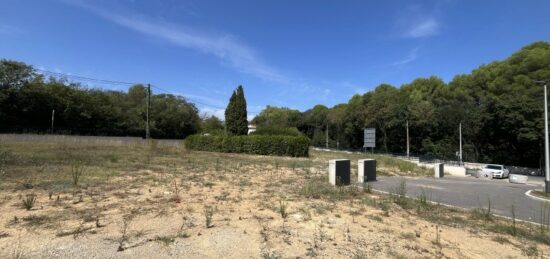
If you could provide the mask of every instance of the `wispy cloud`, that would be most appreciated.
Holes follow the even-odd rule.
[[[437,34],[439,29],[439,24],[437,20],[436,19],[432,17],[428,17],[416,23],[406,31],[405,30],[404,36],[414,38],[420,38],[425,37],[432,36]]]
[[[433,6],[410,5],[400,11],[395,25],[400,37],[411,38],[423,38],[433,36],[438,34],[441,28],[441,23],[438,18],[442,4],[436,4]]]
[[[207,105],[218,107],[225,107],[227,103],[221,100],[205,96],[193,94],[178,93],[178,94],[195,102],[197,102],[197,101],[205,103]]]
[[[408,63],[412,62],[418,58],[418,48],[413,48],[409,53],[409,54],[400,60],[396,61],[390,65],[394,66],[397,66],[404,65]]]
[[[218,119],[224,120],[225,116],[225,109],[219,109],[211,107],[203,106],[198,106],[199,112],[202,114],[200,115],[213,116],[220,118]]]
[[[180,47],[196,50],[206,54],[214,56],[219,59],[222,63],[230,66],[243,73],[249,74],[264,80],[282,83],[288,83],[289,79],[274,68],[265,62],[253,48],[242,42],[233,35],[199,31],[166,22],[148,19],[134,14],[125,14],[115,13],[86,4],[82,2],[68,2],[71,4],[85,8],[99,15],[107,20],[119,25],[143,34],[163,40]]]

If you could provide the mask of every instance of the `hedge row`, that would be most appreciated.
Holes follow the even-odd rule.
[[[276,135],[293,136],[297,137],[302,136],[304,136],[297,128],[293,127],[286,127],[266,126],[261,126],[254,132],[250,134],[257,135]]]
[[[305,137],[265,135],[235,136],[223,136],[201,135],[193,135],[186,138],[185,142],[185,146],[190,149],[194,150],[215,152],[236,153],[242,153],[264,155],[273,155],[284,156],[303,157],[308,156],[309,146],[309,139]]]

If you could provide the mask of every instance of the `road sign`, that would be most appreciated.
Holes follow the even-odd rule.
[[[373,148],[376,146],[376,132],[375,128],[368,128],[364,129],[364,148],[370,147]]]

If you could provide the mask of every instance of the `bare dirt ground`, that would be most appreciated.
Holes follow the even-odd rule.
[[[513,235],[510,231],[512,222],[490,217],[490,213],[455,210],[401,197],[398,190],[391,197],[370,193],[354,187],[332,187],[327,185],[326,166],[334,154],[313,151],[310,158],[286,158],[185,151],[182,145],[137,142],[133,143],[40,141],[11,140],[5,136],[0,143],[0,258],[285,258],[499,258],[546,257],[550,252],[544,227],[516,223]],[[381,160],[379,165],[381,174],[426,175],[424,171],[399,162]],[[528,233],[539,231],[544,236],[532,236]]]

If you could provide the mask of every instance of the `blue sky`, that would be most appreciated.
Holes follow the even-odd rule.
[[[0,58],[15,59],[45,70],[111,80],[149,83],[197,101],[201,111],[221,116],[231,93],[239,84],[243,84],[251,117],[267,105],[283,106],[303,110],[318,104],[330,106],[347,101],[354,94],[368,92],[383,82],[398,86],[419,77],[438,76],[449,82],[456,74],[468,73],[480,65],[505,58],[530,42],[550,39],[550,1],[542,0],[510,1],[503,0],[473,1],[460,0],[418,1],[312,1],[281,0],[185,1],[170,0],[160,1],[107,0],[85,1],[55,0],[49,1],[1,0],[0,5]],[[105,88],[127,90],[125,86],[104,84]]]

